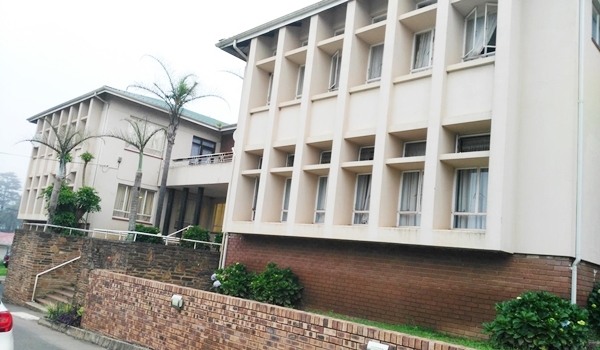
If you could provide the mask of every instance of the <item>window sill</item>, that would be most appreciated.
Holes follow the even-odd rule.
[[[495,60],[496,60],[495,56],[489,56],[491,57],[480,58],[467,61],[456,64],[450,65],[446,67],[446,71],[449,73],[471,68],[488,65],[495,64]]]
[[[252,114],[254,114],[259,113],[264,111],[268,111],[270,107],[270,105],[264,105],[266,106],[262,106],[250,109],[249,113]]]
[[[312,96],[311,99],[314,103],[314,101],[326,99],[336,97],[338,96],[338,92],[337,90],[329,92],[320,94],[319,94]]]
[[[431,68],[426,69],[428,70],[422,71],[421,71],[409,74],[395,78],[392,82],[393,84],[397,84],[415,80],[431,77],[432,76],[432,72]]]
[[[358,92],[365,91],[373,89],[379,89],[381,84],[379,80],[376,81],[370,82],[366,84],[353,87],[348,90],[350,94]]]
[[[297,99],[293,100],[280,103],[279,106],[280,109],[283,108],[298,105],[302,104],[301,103],[301,99]]]

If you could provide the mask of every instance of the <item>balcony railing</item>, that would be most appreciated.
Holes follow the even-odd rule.
[[[218,164],[221,163],[228,163],[233,161],[233,152],[225,152],[223,153],[219,153],[203,155],[193,156],[182,158],[177,158],[172,160],[174,166],[183,165],[186,161],[190,165]]]

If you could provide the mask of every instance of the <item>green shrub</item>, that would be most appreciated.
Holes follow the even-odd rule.
[[[587,310],[582,309],[566,300],[545,291],[535,292],[530,291],[523,294],[515,299],[496,304],[495,308],[498,313],[494,321],[483,324],[484,332],[490,335],[490,341],[496,346],[511,349],[585,349],[589,331]]]
[[[50,304],[46,309],[46,313],[45,317],[49,320],[51,321],[55,321],[59,318],[58,317],[64,314],[70,313],[72,310],[72,306],[69,304],[59,303],[55,303],[57,304]]]
[[[254,299],[261,302],[287,307],[294,308],[300,299],[303,288],[299,283],[298,277],[292,272],[290,268],[278,268],[275,263],[269,263],[264,271],[253,279],[251,285],[251,289]]]
[[[182,237],[184,239],[189,239],[193,240],[200,241],[210,242],[210,237],[209,232],[211,231],[202,228],[198,226],[193,226],[184,233]],[[195,242],[181,241],[180,245],[184,247],[194,248]],[[200,244],[196,243],[196,249],[210,250],[210,244]]]
[[[212,278],[214,282],[212,290],[218,293],[248,299],[252,299],[250,285],[254,277],[254,274],[248,272],[244,264],[238,262],[224,269],[220,269],[216,271]]]
[[[216,243],[222,244],[223,238],[223,233],[221,232],[219,232],[215,234],[214,241]]]
[[[159,228],[154,227],[150,226],[145,226],[140,224],[136,224],[135,229],[136,232],[148,233],[149,234],[158,235],[155,237],[144,235],[137,235],[136,242],[140,242],[158,244],[162,244],[164,243],[161,236],[158,236],[161,232]]]
[[[600,335],[600,282],[597,282],[594,286],[588,297],[587,304],[587,309],[589,314],[589,318],[590,328],[598,335]]]

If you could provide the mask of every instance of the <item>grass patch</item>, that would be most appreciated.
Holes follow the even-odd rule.
[[[398,325],[372,321],[338,314],[331,312],[325,312],[314,310],[308,310],[306,311],[330,317],[344,320],[365,325],[407,334],[419,337],[431,339],[482,350],[497,350],[488,341],[476,340],[454,336],[438,332],[428,329],[422,327],[406,325]]]
[[[0,276],[6,276],[7,272],[7,268],[0,264]]]

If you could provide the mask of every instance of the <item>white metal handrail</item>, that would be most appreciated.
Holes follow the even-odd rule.
[[[82,257],[80,256],[79,256],[75,258],[51,268],[37,274],[35,278],[34,286],[31,301],[33,302],[35,298],[35,294],[39,277],[47,273],[78,260]]]
[[[224,153],[219,153],[202,155],[186,157],[173,159],[172,162],[176,163],[181,162],[189,162],[189,165],[214,164],[233,162],[233,152],[222,152]]]
[[[218,243],[203,241],[188,239],[183,239],[183,238],[179,240],[182,241],[194,242],[194,249],[196,249],[198,243],[203,244],[205,244],[219,246],[219,247],[222,246],[222,243]]]
[[[173,237],[177,234],[181,232],[182,232],[182,234],[193,226],[189,225],[188,226],[165,236],[164,241],[165,239],[165,245],[167,245],[169,241],[170,242],[177,242],[181,239],[178,237]]]
[[[37,231],[37,228],[42,227],[43,227],[43,232],[45,232],[48,227],[53,228],[55,228],[65,230],[69,230],[69,235],[72,235],[73,231],[77,231],[84,232],[88,234],[93,231],[89,230],[76,228],[59,226],[50,224],[42,224],[28,223],[24,225],[28,225],[31,230],[31,227],[36,227],[35,231]]]

